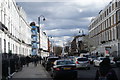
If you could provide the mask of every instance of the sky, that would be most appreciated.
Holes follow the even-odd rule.
[[[23,0],[17,0],[18,5],[22,7],[26,13],[27,17],[27,20],[29,23],[33,21],[37,23],[36,24],[38,23],[38,17],[42,15],[44,16],[46,20],[44,21],[42,21],[43,17],[41,17],[41,23],[42,29],[45,33],[46,31],[47,36],[52,37],[50,40],[55,44],[61,46],[65,43],[72,40],[74,36],[82,34],[82,33],[87,34],[88,34],[88,27],[90,23],[91,19],[97,16],[100,10],[104,9],[112,0],[68,0],[70,1],[64,0],[31,0],[27,0],[21,1]]]

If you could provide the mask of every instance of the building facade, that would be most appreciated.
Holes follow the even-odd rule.
[[[69,53],[70,51],[70,54],[75,55],[75,54],[80,55],[81,53],[85,53],[89,52],[89,43],[88,45],[89,42],[88,35],[86,35],[82,34],[82,35],[75,36],[71,43],[70,49]]]
[[[23,9],[21,8],[23,7],[18,6],[15,1],[16,0],[1,0],[0,3],[0,52],[2,53],[6,53],[13,52],[11,53],[15,54],[30,55],[31,53],[31,28],[27,22],[26,15]]]
[[[92,19],[89,26],[89,35],[92,45],[95,49],[94,52],[97,52],[104,55],[105,57],[105,55],[116,56],[120,56],[120,33],[119,35],[120,31],[120,25],[119,27],[120,21],[120,0],[114,0],[108,4],[104,9],[99,12],[98,16]]]
[[[40,36],[41,34],[40,39],[40,46],[42,50],[41,51],[41,56],[44,57],[49,56],[50,55],[49,50],[48,46],[49,48],[48,37],[45,32],[43,32],[42,28],[40,32],[41,33]]]
[[[49,55],[49,50],[50,52],[49,47],[50,46],[48,37],[44,31],[43,33],[43,30],[39,27],[41,26],[36,26],[35,22],[33,22],[30,24],[31,28],[32,35],[31,36],[32,40],[31,45],[32,43],[32,55],[38,55],[42,57],[50,56]]]
[[[38,51],[38,46],[39,38],[38,40],[39,36],[38,33],[39,35],[38,31],[38,27],[34,25],[36,24],[34,23],[29,24],[31,25],[31,29],[32,35],[31,34],[32,42],[31,41],[32,49],[32,55],[37,55]]]

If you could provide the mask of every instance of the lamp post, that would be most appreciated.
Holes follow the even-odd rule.
[[[40,40],[41,34],[40,36],[41,32],[41,28],[40,23],[41,25],[41,18],[43,22],[44,20],[45,22],[45,17],[42,15],[41,14],[38,18],[39,31],[39,50],[38,50],[40,54],[40,58],[41,56],[41,47]],[[41,64],[41,61],[40,62]]]

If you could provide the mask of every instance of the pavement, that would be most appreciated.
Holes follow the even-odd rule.
[[[17,72],[12,76],[12,80],[38,80],[36,79],[41,80],[52,80],[51,76],[49,74],[41,64],[39,64],[35,67],[33,63],[30,63],[28,68],[26,65],[25,65],[22,70],[22,71]]]

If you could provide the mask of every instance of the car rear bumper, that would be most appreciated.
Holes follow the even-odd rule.
[[[87,64],[85,65],[79,65],[79,64],[75,66],[78,68],[86,68],[91,66]]]
[[[77,71],[75,70],[71,71],[55,71],[54,73],[54,77],[57,78],[76,78],[77,76]]]

